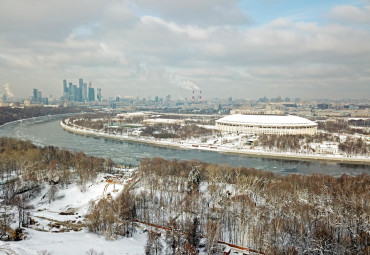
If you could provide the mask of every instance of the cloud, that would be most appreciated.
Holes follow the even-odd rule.
[[[365,6],[361,8],[349,5],[339,5],[341,6],[336,6],[329,11],[328,17],[333,20],[345,23],[347,22],[351,23],[364,24],[370,25],[370,5]]]
[[[137,3],[142,9],[149,10],[155,16],[180,24],[187,24],[201,26],[200,27],[226,25],[233,25],[248,24],[249,20],[245,15],[238,7],[240,0],[183,0],[179,1],[167,0],[158,0],[154,1],[150,0],[138,0]]]
[[[76,83],[80,76],[102,88],[104,95],[129,94],[153,95],[179,94],[186,95],[187,91],[200,89],[210,97],[220,97],[225,96],[257,98],[263,94],[274,96],[279,91],[286,91],[287,95],[297,96],[304,92],[308,96],[322,96],[318,86],[330,87],[347,97],[346,85],[355,88],[351,93],[360,97],[367,93],[370,76],[368,65],[370,57],[370,32],[366,24],[368,7],[339,6],[332,9],[330,18],[324,22],[298,22],[283,16],[262,25],[248,26],[248,21],[236,0],[172,1],[168,0],[110,1],[80,1],[75,3],[70,0],[62,1],[51,0],[41,8],[38,2],[5,0],[0,2],[0,84],[10,83],[14,94],[18,96],[29,96],[34,88],[39,88],[46,94],[61,95],[62,80],[66,79]]]

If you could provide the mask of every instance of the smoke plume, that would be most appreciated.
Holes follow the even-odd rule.
[[[4,85],[3,83],[3,86],[6,92],[8,98],[13,98],[14,96],[9,87],[10,87],[9,83],[5,83]]]
[[[200,88],[196,84],[192,82],[187,80],[184,80],[180,82],[180,87],[181,87],[187,90],[200,90]]]
[[[188,80],[184,80],[175,75],[171,74],[168,74],[164,76],[173,84],[187,90],[192,91],[196,90],[200,90],[199,86],[193,82],[192,82]]]

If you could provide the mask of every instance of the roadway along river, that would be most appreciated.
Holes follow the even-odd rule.
[[[110,157],[117,163],[122,163],[126,165],[137,165],[142,158],[161,157],[166,159],[187,160],[198,160],[206,162],[236,166],[252,167],[258,169],[272,171],[284,175],[290,173],[302,173],[306,174],[317,173],[322,173],[335,176],[339,176],[345,173],[355,175],[363,173],[370,174],[370,166],[360,165],[352,165],[333,163],[326,163],[311,161],[298,161],[278,159],[268,159],[256,157],[241,156],[194,150],[181,150],[157,147],[148,145],[132,143],[78,135],[67,132],[60,127],[61,116],[46,116],[21,121],[9,123],[0,127],[0,136],[7,136],[31,141],[35,144],[41,146],[50,145],[74,151],[82,151],[86,154],[101,157]]]

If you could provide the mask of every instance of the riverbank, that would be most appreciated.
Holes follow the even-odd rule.
[[[83,128],[70,123],[67,126],[62,120],[61,124],[62,128],[70,132],[82,135],[92,136],[124,141],[146,144],[163,147],[187,150],[197,150],[214,151],[219,153],[250,156],[255,157],[279,159],[313,161],[336,162],[334,163],[353,164],[370,165],[370,158],[364,157],[341,157],[338,155],[301,154],[272,152],[258,150],[244,149],[232,149],[230,148],[199,143],[181,142],[173,140],[167,141],[151,138],[132,137],[125,135],[109,134],[90,129]]]
[[[63,117],[73,116],[80,113],[59,113],[57,114],[51,114],[43,115],[32,117],[21,119],[9,121],[2,124],[0,126],[1,127],[14,123],[20,122],[27,121],[41,118],[50,117],[56,118]]]
[[[57,107],[35,106],[30,107],[19,108],[13,107],[1,107],[0,116],[0,126],[5,125],[3,124],[11,123],[15,121],[20,121],[37,117],[41,117],[51,115],[69,114],[72,113],[77,114],[85,111],[90,111],[92,110],[84,107]]]

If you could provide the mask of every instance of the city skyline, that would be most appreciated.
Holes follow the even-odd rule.
[[[63,90],[62,88],[63,94],[62,99],[65,100],[75,102],[92,102],[96,100],[96,99],[100,102],[102,101],[101,88],[97,88],[98,93],[99,97],[95,97],[95,88],[92,87],[92,82],[90,81],[88,86],[86,82],[84,82],[83,78],[79,78],[78,81],[78,86],[69,81],[67,86],[67,81],[65,78],[63,81]]]
[[[45,95],[62,96],[61,80],[73,80],[77,77],[86,77],[104,91],[104,97],[157,95],[163,97],[170,94],[174,98],[190,98],[192,90],[203,91],[205,98],[226,97],[257,99],[263,96],[272,97],[282,95],[290,97],[339,99],[344,98],[369,98],[370,86],[370,44],[370,0],[348,1],[312,1],[305,3],[290,0],[284,1],[174,1],[163,0],[155,2],[142,0],[136,1],[88,1],[53,3],[35,3],[23,0],[17,2],[6,0],[0,3],[0,73],[0,94],[13,94],[17,97],[28,97],[33,88],[38,88]]]

